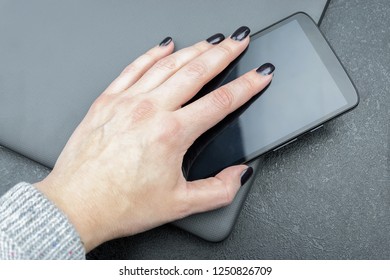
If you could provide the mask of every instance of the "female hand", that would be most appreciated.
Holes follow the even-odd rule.
[[[251,171],[244,165],[229,167],[212,178],[189,182],[184,179],[181,168],[183,157],[190,145],[204,132],[247,101],[266,86],[273,77],[267,72],[253,70],[185,107],[180,107],[193,97],[204,85],[221,71],[249,45],[249,27],[240,27],[230,38],[224,39],[223,34],[217,34],[192,46],[173,53],[174,45],[169,37],[130,64],[96,100],[67,143],[48,177],[34,185],[65,213],[78,232],[87,251],[110,239],[135,234],[194,213],[210,210],[229,204],[245,179],[250,176]]]

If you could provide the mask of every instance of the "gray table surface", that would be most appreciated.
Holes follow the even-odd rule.
[[[329,123],[323,128],[276,152],[262,158],[260,168],[254,185],[232,234],[225,241],[218,243],[209,243],[168,224],[135,236],[109,241],[88,254],[88,259],[390,259],[390,193],[389,170],[390,76],[389,72],[390,58],[390,4],[388,0],[363,1],[332,0],[320,27],[340,58],[358,89],[361,99],[359,106],[353,111]],[[21,180],[35,182],[45,177],[50,170],[0,146],[0,195]]]

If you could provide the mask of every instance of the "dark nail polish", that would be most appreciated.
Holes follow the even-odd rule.
[[[167,37],[158,45],[161,46],[165,46],[169,45],[172,40],[172,38],[171,37]]]
[[[243,27],[238,28],[231,36],[232,39],[237,41],[241,41],[246,38],[249,34],[250,33],[250,29],[246,26],[241,26]]]
[[[242,172],[240,182],[241,180],[241,186],[242,186],[250,179],[253,174],[253,168],[251,167],[249,167]]]
[[[255,71],[258,73],[264,76],[265,76],[269,75],[273,73],[275,69],[275,66],[273,64],[269,63],[266,63],[262,65]]]
[[[205,40],[209,43],[213,45],[219,44],[221,42],[225,39],[225,36],[223,34],[219,33],[213,35],[207,39]]]

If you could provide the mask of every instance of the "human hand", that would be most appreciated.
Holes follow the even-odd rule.
[[[249,72],[239,78],[186,106],[181,107],[190,99],[209,81],[221,71],[247,47],[250,41],[248,28],[242,27],[225,40],[222,34],[217,34],[206,40],[172,54],[174,47],[173,41],[168,37],[160,45],[153,48],[129,65],[96,100],[67,143],[50,174],[35,186],[51,200],[65,213],[80,235],[87,251],[110,239],[135,234],[194,213],[210,210],[229,204],[242,184],[250,177],[252,170],[244,165],[233,166],[225,169],[214,177],[190,182],[186,181],[182,173],[182,159],[188,148],[200,135],[263,89],[272,80],[273,65]]]

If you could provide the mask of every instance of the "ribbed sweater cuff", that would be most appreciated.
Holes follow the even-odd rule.
[[[32,185],[28,183],[23,182],[16,185],[2,197],[0,199],[0,234],[2,238],[6,237],[7,241],[0,249],[0,258],[13,259],[85,259],[85,251],[78,234],[70,223],[67,218],[57,207]]]

